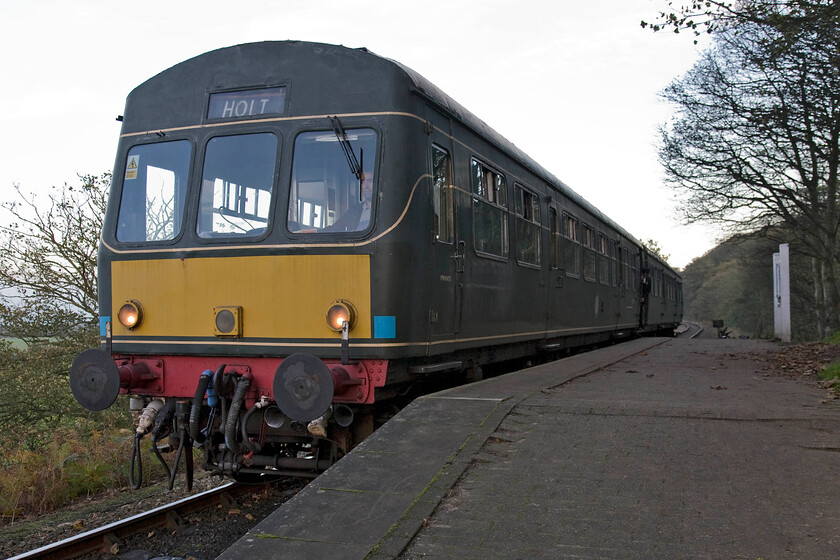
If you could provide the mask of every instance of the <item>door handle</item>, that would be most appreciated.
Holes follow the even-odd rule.
[[[451,257],[455,262],[456,272],[460,273],[464,273],[465,253],[465,241],[459,241],[455,254]]]

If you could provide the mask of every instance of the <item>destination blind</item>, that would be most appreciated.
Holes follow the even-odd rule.
[[[286,87],[275,87],[250,90],[244,90],[211,94],[207,115],[208,119],[253,118],[265,115],[278,114],[283,114],[285,109]]]

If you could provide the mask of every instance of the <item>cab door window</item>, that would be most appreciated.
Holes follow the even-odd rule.
[[[433,174],[433,202],[435,219],[434,230],[436,240],[446,243],[453,243],[454,228],[451,170],[451,159],[447,151],[437,146],[433,146],[432,154]]]

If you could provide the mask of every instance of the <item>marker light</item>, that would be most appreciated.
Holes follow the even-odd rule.
[[[215,323],[216,330],[223,334],[227,334],[231,333],[236,325],[236,319],[232,311],[228,309],[224,309],[216,312]]]
[[[118,320],[122,325],[131,330],[135,329],[141,324],[143,317],[142,308],[138,301],[132,300],[126,302],[120,309],[118,313]]]
[[[344,323],[348,323],[348,328],[352,329],[356,320],[356,314],[355,309],[350,302],[343,300],[338,300],[332,303],[326,314],[326,318],[329,328],[337,332],[342,331]]]
[[[219,337],[241,337],[243,324],[242,317],[242,307],[238,306],[221,306],[214,308],[214,317],[215,335]]]

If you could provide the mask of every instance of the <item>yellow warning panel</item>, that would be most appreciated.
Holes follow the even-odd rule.
[[[366,255],[280,255],[207,258],[112,261],[112,317],[126,301],[135,300],[143,306],[144,320],[140,326],[130,331],[117,322],[113,327],[114,336],[201,337],[218,335],[216,316],[219,307],[241,307],[241,337],[247,338],[334,338],[338,335],[328,327],[325,314],[336,300],[350,301],[359,314],[351,336],[370,339],[372,330],[371,319],[370,256]]]

